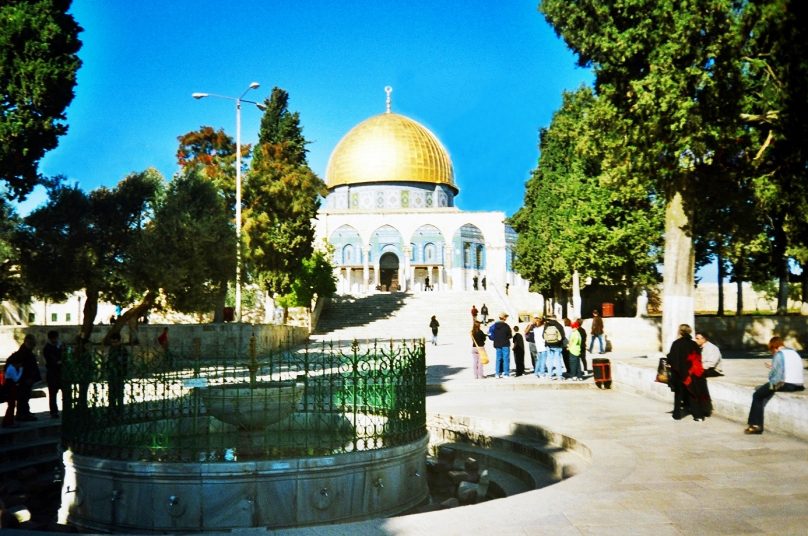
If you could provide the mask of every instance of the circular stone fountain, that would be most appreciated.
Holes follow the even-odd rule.
[[[266,382],[226,384],[215,385],[195,389],[199,394],[208,413],[220,421],[249,431],[262,430],[272,424],[276,423],[295,412],[304,394],[304,383],[292,381],[270,381]]]
[[[412,509],[427,499],[426,458],[428,438],[423,410],[423,384],[425,365],[423,341],[418,346],[396,348],[393,357],[380,351],[354,351],[347,355],[329,348],[308,354],[303,366],[288,358],[280,365],[269,360],[258,363],[254,343],[251,338],[248,362],[226,368],[195,357],[185,377],[141,375],[129,379],[128,392],[148,394],[143,400],[133,400],[124,420],[107,420],[105,398],[95,398],[89,411],[70,406],[65,414],[80,424],[66,443],[63,495],[59,518],[83,531],[148,533],[224,531],[261,527],[274,529],[346,522],[397,515]],[[97,420],[79,420],[86,413]],[[263,381],[269,377],[294,379]]]

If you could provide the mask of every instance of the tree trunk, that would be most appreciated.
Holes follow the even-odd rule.
[[[788,311],[789,283],[789,272],[787,264],[787,259],[783,259],[780,263],[785,265],[784,270],[781,266],[778,288],[777,313],[779,315],[786,315]]]
[[[737,294],[736,307],[736,316],[742,316],[744,308],[743,300],[743,296],[742,281],[736,277]]]
[[[806,263],[801,265],[802,272],[801,277],[801,301],[804,303],[808,303],[808,263]]]
[[[802,271],[800,279],[801,283],[801,315],[808,315],[808,263],[802,263],[801,266]]]
[[[111,334],[119,333],[124,326],[130,325],[130,343],[136,343],[137,323],[137,319],[150,310],[154,304],[156,294],[148,290],[144,295],[140,303],[129,309],[119,316],[115,323],[106,334],[103,340],[103,345],[108,345]]]
[[[718,266],[717,264],[718,286],[718,303],[717,316],[724,316],[724,302],[723,281],[725,276],[724,271],[723,258],[720,253],[717,254],[717,258]]]
[[[224,309],[226,301],[227,292],[228,288],[226,280],[220,284],[219,292],[216,298],[215,309],[213,313],[213,323],[222,323],[224,320]]]
[[[787,246],[787,237],[783,227],[783,217],[778,217],[773,220],[774,235],[773,252],[773,257],[776,268],[776,275],[778,280],[777,315],[783,315],[787,313],[788,298],[789,292],[789,279],[790,271],[786,254]]]
[[[692,222],[692,215],[686,210],[681,190],[675,192],[666,205],[663,280],[663,297],[662,350],[666,351],[678,336],[678,325],[683,324],[694,325],[694,283],[695,255],[692,238],[689,233]]]

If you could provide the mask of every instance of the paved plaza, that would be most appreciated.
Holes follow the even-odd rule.
[[[542,382],[531,375],[518,378],[472,380],[469,351],[462,330],[447,330],[437,346],[427,345],[428,388],[427,411],[432,415],[466,417],[481,422],[528,424],[566,435],[577,440],[588,465],[580,474],[549,487],[477,505],[422,514],[348,524],[272,531],[250,529],[237,531],[245,534],[336,535],[499,535],[597,535],[784,534],[805,535],[808,529],[808,442],[793,435],[769,432],[759,436],[743,435],[743,416],[714,416],[703,422],[671,419],[671,402],[658,395],[640,395],[637,387],[617,381],[609,391],[596,388],[591,378],[585,382]],[[751,401],[752,387],[767,377],[762,355],[725,360],[726,377],[710,380],[716,391],[721,383],[749,393],[742,413]],[[616,376],[651,378],[658,352],[647,352],[648,358],[632,353],[611,352],[605,356],[611,359]],[[36,399],[33,407],[44,417],[44,399]],[[775,396],[795,396],[808,403],[805,394]],[[779,411],[772,401],[768,410]],[[493,363],[485,368],[492,375]]]
[[[549,487],[482,504],[423,514],[343,525],[275,531],[271,534],[316,535],[519,535],[699,535],[808,534],[808,441],[785,434],[768,432],[758,436],[743,435],[745,414],[739,421],[716,416],[701,422],[671,419],[671,402],[637,394],[635,386],[616,384],[609,391],[596,388],[591,378],[585,382],[541,382],[533,376],[493,379],[493,363],[486,367],[489,378],[473,381],[465,335],[442,336],[439,346],[427,346],[429,395],[427,402],[428,413],[535,425],[576,439],[591,452],[588,468],[576,476]],[[753,387],[766,379],[763,354],[732,357],[731,353],[724,366],[726,377],[712,380],[717,390],[719,382],[737,390],[749,390],[743,411],[748,410]],[[617,372],[652,377],[659,351],[607,353]],[[800,393],[801,408],[808,413],[808,398]]]

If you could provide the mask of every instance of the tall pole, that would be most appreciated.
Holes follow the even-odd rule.
[[[211,96],[235,101],[236,105],[236,186],[235,215],[236,237],[237,241],[236,250],[235,293],[235,309],[234,320],[240,323],[242,319],[241,278],[242,243],[242,183],[241,174],[242,170],[241,153],[241,102],[247,102],[254,105],[264,112],[266,106],[258,102],[242,99],[248,92],[259,87],[258,82],[252,82],[246,90],[238,98],[208,93],[197,92],[192,94],[192,98],[199,99]]]
[[[241,160],[241,98],[236,99],[236,205],[236,237],[237,241],[236,248],[236,268],[235,291],[235,321],[240,323],[242,319],[241,280],[242,224],[242,190],[241,171],[242,167]]]

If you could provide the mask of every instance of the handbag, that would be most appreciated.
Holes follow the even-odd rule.
[[[667,358],[659,358],[659,362],[655,381],[660,383],[667,384],[669,383],[670,371],[670,367]]]
[[[485,365],[489,364],[489,359],[485,350],[484,347],[479,346],[476,342],[472,335],[474,345],[477,349],[481,365]]]

